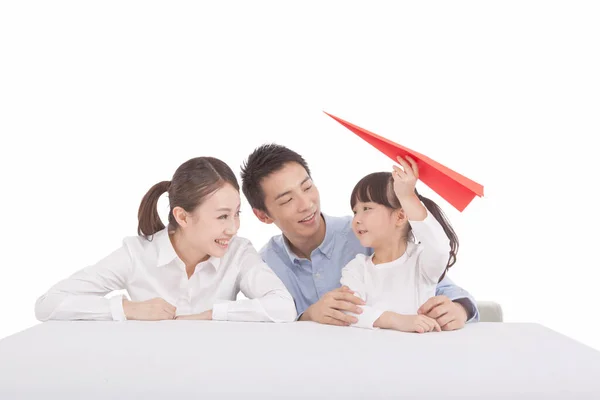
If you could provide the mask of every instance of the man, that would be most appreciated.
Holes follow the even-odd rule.
[[[257,148],[248,158],[242,167],[242,189],[256,216],[263,222],[269,224],[273,223],[282,231],[282,235],[274,236],[261,250],[261,257],[280,278],[294,298],[300,320],[337,325],[348,325],[358,320],[344,311],[361,313],[360,305],[365,304],[346,287],[340,287],[341,269],[359,253],[372,254],[372,250],[361,246],[352,229],[352,217],[332,217],[321,213],[319,192],[312,179],[308,165],[302,156],[284,146],[269,144]],[[480,320],[475,300],[464,290],[454,284],[447,276],[436,287],[436,295],[420,307],[419,312],[437,320],[442,330],[455,330],[464,327],[465,323]]]

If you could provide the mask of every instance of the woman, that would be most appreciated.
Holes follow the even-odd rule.
[[[238,184],[234,172],[223,162],[213,157],[198,157],[185,162],[176,171],[171,181],[163,181],[153,186],[142,199],[138,214],[138,236],[125,238],[121,247],[94,265],[87,267],[55,285],[36,301],[35,313],[39,321],[54,320],[154,320],[187,319],[288,322],[295,320],[296,313],[293,299],[281,281],[263,261],[248,239],[235,236],[239,228],[240,197]],[[167,229],[161,221],[157,209],[158,198],[168,191],[170,207]],[[108,299],[103,296],[113,291],[126,289],[131,300],[118,296]],[[235,300],[240,290],[249,299]]]

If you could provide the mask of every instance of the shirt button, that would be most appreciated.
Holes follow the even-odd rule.
[[[315,278],[319,278],[320,276],[320,272],[319,274],[318,272],[314,274]]]

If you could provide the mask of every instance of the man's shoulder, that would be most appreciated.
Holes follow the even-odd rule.
[[[327,230],[332,232],[334,237],[342,240],[337,242],[346,251],[350,250],[350,252],[359,253],[365,252],[365,248],[361,245],[359,240],[354,233],[352,226],[353,216],[343,216],[341,217],[325,215],[327,223]]]
[[[270,252],[276,251],[277,248],[281,247],[280,243],[282,236],[283,235],[276,235],[272,237],[262,246],[262,248],[258,252],[262,255],[261,256]]]
[[[352,233],[352,224],[353,216],[332,216],[327,214],[323,214],[327,224],[327,230],[331,229],[334,233],[339,234],[347,234]]]
[[[265,245],[260,249],[259,253],[262,259],[272,268],[276,268],[282,264],[285,264],[285,252],[282,235],[275,235],[269,239]]]

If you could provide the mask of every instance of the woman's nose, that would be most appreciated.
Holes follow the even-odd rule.
[[[236,233],[237,233],[238,228],[238,224],[236,222],[234,218],[232,218],[230,224],[226,227],[225,232],[228,235],[233,235]]]

